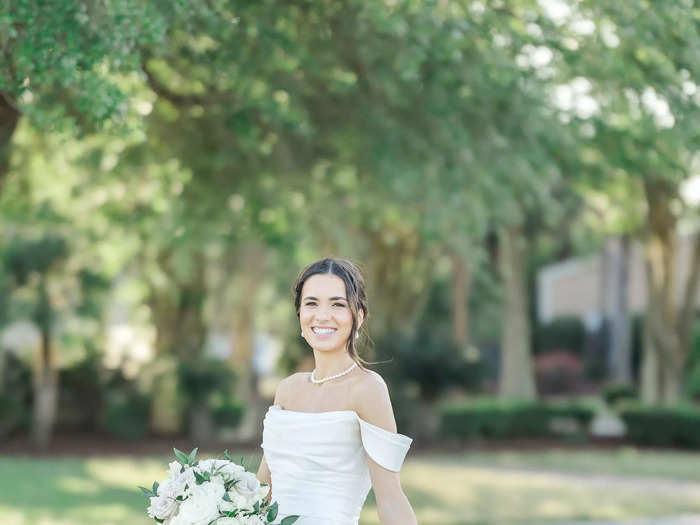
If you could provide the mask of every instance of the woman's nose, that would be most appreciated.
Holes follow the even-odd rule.
[[[325,307],[320,307],[317,311],[315,317],[318,319],[329,319],[330,317],[330,309]]]

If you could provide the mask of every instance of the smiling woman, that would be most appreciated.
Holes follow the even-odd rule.
[[[359,357],[355,343],[359,336],[359,330],[368,314],[368,308],[363,277],[355,265],[346,260],[327,258],[308,265],[300,274],[294,286],[294,301],[301,328],[301,333],[314,351],[316,366],[312,377],[318,380],[347,369],[347,365],[356,364],[363,368],[364,361]]]
[[[280,517],[300,515],[297,525],[356,525],[370,486],[374,489],[379,520],[382,525],[416,525],[415,515],[400,485],[399,472],[412,441],[410,437],[398,433],[387,386],[379,374],[367,369],[356,348],[359,331],[368,316],[364,279],[356,267],[345,259],[327,258],[308,265],[300,274],[294,286],[294,301],[302,335],[313,351],[316,368],[310,373],[297,373],[286,378],[279,384],[274,400],[263,421],[263,455],[257,478],[271,485],[270,498],[278,502]]]

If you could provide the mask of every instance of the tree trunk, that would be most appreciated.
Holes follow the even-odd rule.
[[[610,294],[608,302],[610,309],[606,313],[611,325],[611,337],[610,352],[608,358],[608,369],[609,377],[616,382],[632,385],[631,341],[630,320],[628,300],[630,238],[627,235],[608,242],[605,251],[605,267],[606,285],[603,292]]]
[[[640,388],[640,394],[643,402],[649,404],[656,404],[660,402],[661,398],[661,382],[659,352],[655,348],[649,332],[648,324],[645,320],[643,328],[643,343],[641,369]]]
[[[648,223],[649,233],[646,240],[645,253],[647,273],[647,314],[645,319],[653,345],[649,346],[657,353],[659,386],[657,399],[668,406],[678,401],[681,394],[685,368],[689,354],[696,303],[698,280],[700,272],[700,244],[695,240],[687,279],[684,285],[680,299],[677,295],[678,261],[677,219],[674,209],[678,193],[677,185],[662,179],[645,179],[645,191],[648,207]]]
[[[512,226],[504,226],[499,233],[499,266],[503,288],[503,333],[500,368],[499,392],[501,396],[531,400],[536,398],[536,393],[530,343],[531,339],[530,334],[531,330],[529,316],[526,267],[527,253],[527,242],[520,227]]]
[[[1,195],[7,175],[9,171],[10,163],[11,141],[19,120],[20,113],[5,93],[0,92],[0,195]]]
[[[450,252],[452,264],[452,278],[453,282],[452,291],[452,314],[453,336],[454,341],[463,348],[469,344],[469,316],[468,305],[469,289],[471,282],[471,275],[468,261],[463,254],[455,250]]]
[[[163,288],[153,288],[149,300],[154,323],[156,327],[156,360],[152,365],[157,370],[153,385],[154,395],[151,417],[151,426],[156,432],[164,434],[175,433],[181,429],[183,420],[191,421],[191,418],[184,418],[179,397],[176,373],[177,369],[177,361],[184,359],[194,359],[202,353],[206,336],[206,326],[203,315],[204,302],[207,292],[205,275],[206,262],[201,254],[194,254],[191,271],[184,273],[176,271],[172,253],[165,251],[159,255],[160,268],[167,276],[167,285]]]
[[[55,350],[52,340],[53,311],[51,306],[47,287],[46,276],[42,275],[39,287],[39,302],[36,317],[41,336],[41,341],[35,361],[34,376],[34,414],[33,437],[35,445],[41,450],[46,450],[49,445],[55,421],[58,398],[58,376]]]
[[[245,408],[244,416],[236,432],[236,438],[241,441],[249,441],[259,439],[261,430],[260,423],[264,410],[264,401],[259,394],[258,385],[259,379],[253,365],[254,348],[256,302],[265,273],[266,255],[264,247],[253,243],[245,251],[243,264],[239,276],[241,282],[237,295],[237,304],[234,309],[232,322],[233,338],[234,342],[232,356],[232,361],[238,376],[236,387],[236,395],[242,402]]]

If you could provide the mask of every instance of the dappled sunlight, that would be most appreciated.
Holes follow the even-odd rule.
[[[58,478],[56,481],[56,488],[67,493],[84,494],[93,494],[99,492],[99,486],[92,481],[87,479],[70,476]]]
[[[407,460],[401,472],[401,483],[421,525],[494,525],[517,524],[540,525],[549,521],[626,519],[700,512],[700,483],[672,480],[657,482],[658,474],[651,479],[640,476],[624,478],[618,476],[581,473],[570,465],[606,465],[610,471],[624,464],[628,473],[646,473],[666,459],[670,465],[684,465],[688,455],[670,453],[662,455],[637,451],[611,454],[591,451],[582,452],[524,453],[510,451],[505,453],[483,454],[448,454],[422,455]],[[117,458],[34,460],[30,459],[0,458],[0,469],[5,475],[0,480],[0,525],[147,525],[153,522],[145,515],[146,501],[137,489],[138,485],[148,486],[165,477],[168,458]],[[374,499],[371,493],[361,515],[360,525],[379,525]],[[551,468],[551,461],[558,465],[557,470],[546,470],[543,465]],[[479,459],[480,465],[469,464]]]
[[[102,483],[116,487],[122,487],[127,489],[136,490],[138,486],[151,486],[154,480],[160,481],[167,476],[167,462],[172,460],[137,459],[122,458],[118,459],[89,459],[85,461],[85,468],[92,478]]]

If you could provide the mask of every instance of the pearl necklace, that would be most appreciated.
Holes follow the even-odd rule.
[[[311,374],[310,378],[312,383],[319,384],[327,381],[333,379],[340,377],[348,373],[355,367],[356,367],[357,363],[353,363],[349,368],[344,371],[334,375],[332,375],[322,379],[315,379],[314,374],[316,370],[315,367]]]

